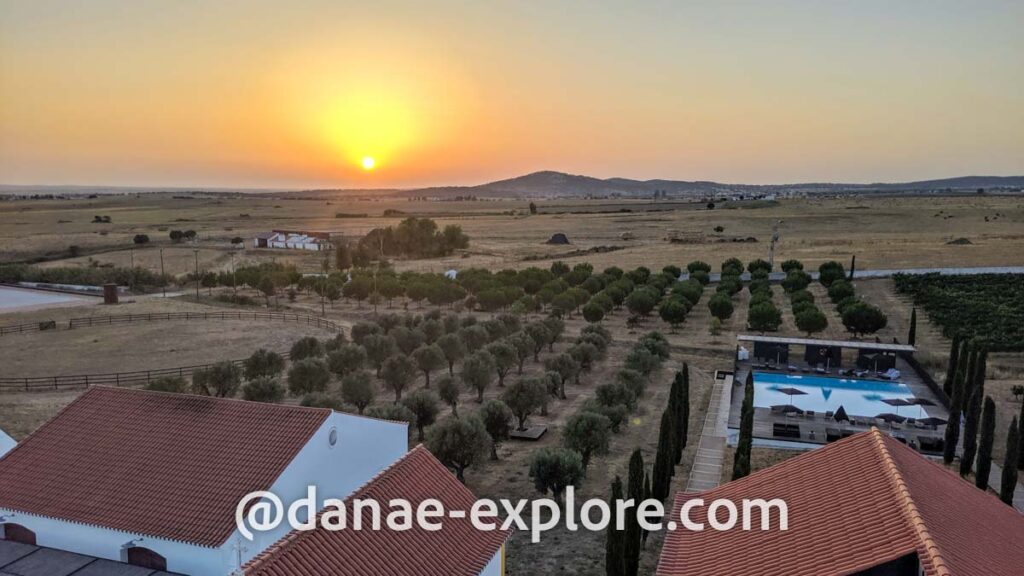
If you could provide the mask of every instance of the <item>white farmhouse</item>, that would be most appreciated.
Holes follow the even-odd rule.
[[[329,250],[331,246],[330,239],[330,233],[324,232],[274,230],[270,232],[256,234],[253,240],[253,248],[260,248],[289,249],[316,251]]]
[[[287,533],[288,523],[275,530],[257,534],[253,542],[241,538],[235,523],[235,507],[251,491],[270,490],[286,503],[302,498],[310,485],[316,486],[318,498],[345,498],[404,455],[408,448],[407,425],[335,412],[329,409],[301,407],[145,391],[97,387],[86,392],[0,459],[0,573],[69,574],[91,563],[128,563],[143,570],[123,565],[118,574],[163,574],[168,572],[198,576],[228,576]],[[46,567],[26,572],[20,563]]]

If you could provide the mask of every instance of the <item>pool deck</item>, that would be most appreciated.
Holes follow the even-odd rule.
[[[838,422],[818,412],[814,416],[802,415],[788,415],[773,413],[769,408],[755,408],[754,438],[791,441],[822,445],[826,444],[829,434],[843,436],[868,430],[872,427],[877,427],[897,438],[917,446],[932,445],[944,439],[944,426],[919,428],[908,424],[888,424],[877,420],[870,415],[849,414],[853,422]],[[945,419],[949,414],[939,403],[932,392],[911,367],[899,358],[896,367],[902,373],[899,382],[909,387],[914,397],[927,399],[935,402],[935,406],[923,406],[926,415]],[[729,444],[735,444],[738,432],[743,395],[742,388],[752,367],[750,361],[736,361],[734,386],[729,414]],[[799,438],[775,436],[775,425],[796,425],[799,429]],[[765,370],[785,375],[786,370]],[[917,412],[919,407],[904,408]],[[804,368],[806,364],[795,364],[800,368]],[[926,453],[937,453],[934,449]]]

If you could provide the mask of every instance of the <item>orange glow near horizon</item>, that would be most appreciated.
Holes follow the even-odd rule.
[[[475,184],[545,169],[589,175],[753,183],[902,181],[971,174],[1004,175],[1024,171],[1023,35],[1016,34],[1024,4],[987,2],[893,8],[880,0],[848,4],[782,0],[769,6],[695,1],[639,11],[628,5],[498,5],[460,0],[355,4],[320,0],[248,6],[242,19],[234,3],[162,3],[160,9],[126,0],[96,0],[86,3],[0,2],[0,184],[51,184],[242,187],[399,187]]]

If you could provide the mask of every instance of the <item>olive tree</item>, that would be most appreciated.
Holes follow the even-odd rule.
[[[192,375],[192,389],[198,394],[219,397],[234,397],[240,386],[242,371],[239,366],[230,361],[223,361],[214,364],[204,369],[194,371]]]
[[[498,460],[497,449],[503,441],[508,439],[512,428],[513,413],[507,405],[500,400],[490,400],[482,406],[479,411],[479,415],[491,440],[491,460]]]
[[[285,361],[283,357],[275,352],[260,348],[243,362],[243,366],[244,376],[246,380],[253,380],[263,377],[274,377],[280,374],[284,369],[285,365]]]
[[[426,388],[430,387],[430,373],[441,368],[446,364],[446,358],[441,348],[436,345],[425,345],[418,348],[413,352],[412,357],[420,371],[424,374]]]
[[[402,404],[412,412],[416,418],[416,426],[418,434],[418,440],[422,442],[425,438],[424,431],[426,427],[434,423],[439,412],[438,398],[432,391],[425,389],[419,389],[409,394],[402,400]]]
[[[448,364],[450,376],[454,376],[454,364],[466,355],[466,349],[462,341],[457,334],[449,333],[438,338],[437,345],[442,351]]]
[[[550,492],[555,500],[560,501],[565,488],[581,482],[585,475],[585,470],[580,453],[569,449],[557,447],[545,447],[535,452],[531,460],[529,474],[533,480],[535,488],[542,494]]]
[[[458,380],[449,375],[444,375],[437,379],[436,386],[438,394],[441,400],[451,407],[452,415],[458,417],[457,408],[461,391]]]
[[[606,454],[609,448],[611,436],[611,422],[607,417],[591,412],[579,412],[570,417],[566,423],[563,435],[563,442],[566,447],[577,452],[581,455],[583,467],[587,468],[591,459],[595,455]]]
[[[367,358],[371,364],[375,367],[377,376],[381,377],[381,370],[385,361],[395,353],[397,349],[393,339],[389,336],[380,334],[371,334],[363,339],[362,344],[366,352]]]
[[[332,373],[341,378],[351,373],[361,370],[367,361],[367,357],[366,350],[361,346],[357,344],[344,344],[328,354],[327,359],[328,367]]]
[[[465,470],[470,467],[483,461],[489,453],[490,438],[482,421],[474,415],[463,418],[449,417],[432,426],[427,436],[427,448],[446,466],[454,470],[460,482],[465,483]]]
[[[498,380],[499,387],[504,387],[504,381],[505,377],[512,367],[516,365],[518,361],[518,357],[515,349],[509,342],[502,340],[490,343],[485,350],[491,355]]]
[[[409,385],[413,379],[417,371],[417,367],[413,360],[403,354],[395,354],[386,359],[382,366],[380,376],[385,383],[395,394],[395,404],[401,400],[402,393]]]
[[[271,376],[259,376],[251,380],[242,387],[242,398],[249,401],[272,403],[280,402],[285,396],[286,391],[276,378]]]
[[[579,364],[569,353],[562,353],[554,357],[550,358],[545,361],[545,370],[559,374],[559,397],[565,400],[565,384],[568,379],[574,378],[578,375],[580,368]]]
[[[292,364],[287,377],[289,391],[294,395],[299,395],[325,391],[330,378],[330,373],[326,364],[321,358],[306,358]]]
[[[548,393],[547,386],[543,378],[524,378],[510,385],[502,395],[502,399],[518,420],[517,430],[525,430],[528,417],[542,408],[547,401]]]
[[[301,338],[294,343],[290,351],[290,358],[293,362],[307,358],[323,356],[325,352],[323,345],[320,340],[311,336]]]
[[[483,395],[485,390],[493,379],[495,370],[493,357],[487,351],[479,351],[466,358],[462,367],[461,378],[466,385],[476,390],[478,394],[478,403],[483,403]]]
[[[364,371],[356,371],[348,374],[341,379],[341,396],[344,401],[356,407],[358,414],[363,414],[366,408],[373,403],[376,391],[370,375]]]

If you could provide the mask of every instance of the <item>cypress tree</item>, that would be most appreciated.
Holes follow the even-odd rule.
[[[1006,450],[1003,466],[1001,480],[1000,499],[1005,503],[1012,506],[1014,492],[1017,486],[1019,458],[1021,429],[1018,419],[1014,417],[1012,422],[1008,431]]]
[[[672,387],[672,393],[675,397],[674,406],[676,410],[676,423],[675,430],[677,441],[675,445],[674,460],[674,464],[678,465],[681,461],[683,451],[687,444],[690,407],[689,402],[689,371],[688,364],[684,363],[680,379],[678,373]]]
[[[664,502],[670,492],[671,480],[674,473],[673,448],[675,435],[674,431],[675,425],[674,418],[670,407],[663,412],[660,428],[658,445],[652,472],[653,478],[651,497]]]
[[[967,343],[966,358],[966,363],[962,357],[958,370],[955,393],[961,394],[961,412],[965,417],[969,406],[969,402],[973,389],[973,378],[977,353],[972,342]]]
[[[955,380],[958,369],[958,362],[961,354],[962,342],[961,338],[958,334],[953,336],[947,367],[946,376],[943,385],[943,389],[948,397],[952,398]]]
[[[625,531],[617,529],[619,519],[617,502],[623,499],[623,483],[617,475],[611,485],[611,493],[609,503],[611,511],[610,522],[606,530],[606,576],[624,576],[624,553]]]
[[[971,397],[963,431],[963,450],[960,465],[959,472],[962,477],[967,477],[971,471],[977,451],[977,437],[980,420],[982,404],[982,397],[980,389],[975,389]]]
[[[959,391],[959,387],[954,387],[949,412],[949,420],[945,431],[943,459],[946,465],[951,465],[954,459],[959,438],[961,419],[961,395]]]
[[[641,530],[634,507],[626,517],[624,537],[624,576],[637,576],[639,567],[639,560],[641,544]],[[626,499],[632,499],[637,507],[642,502],[643,498],[645,472],[641,450],[637,448],[632,454],[630,459],[627,492]]]
[[[849,281],[851,281],[851,283],[854,278],[854,275],[856,263],[856,255],[852,255],[849,276]]]
[[[995,422],[996,410],[994,401],[989,397],[985,396],[983,414],[981,422],[981,438],[979,443],[976,470],[976,486],[983,490],[987,489],[989,476],[991,468],[992,452],[994,441]]]
[[[741,412],[741,420],[738,440],[734,460],[732,481],[750,475],[750,462],[752,446],[753,421],[754,413],[753,401],[754,391],[752,373],[748,373],[748,377],[745,385],[744,396]]]
[[[1017,462],[1017,470],[1024,470],[1024,402],[1022,402],[1021,413],[1017,420],[1018,420],[1018,429],[1020,438],[1018,443],[1019,447],[1019,452]]]
[[[645,474],[644,491],[644,500],[650,499],[652,495],[651,477],[650,473]],[[649,531],[645,529],[642,529],[642,548],[646,550],[646,545],[649,534]]]
[[[916,307],[913,307],[910,319],[910,325],[908,335],[908,344],[912,346],[916,344],[917,318]]]

